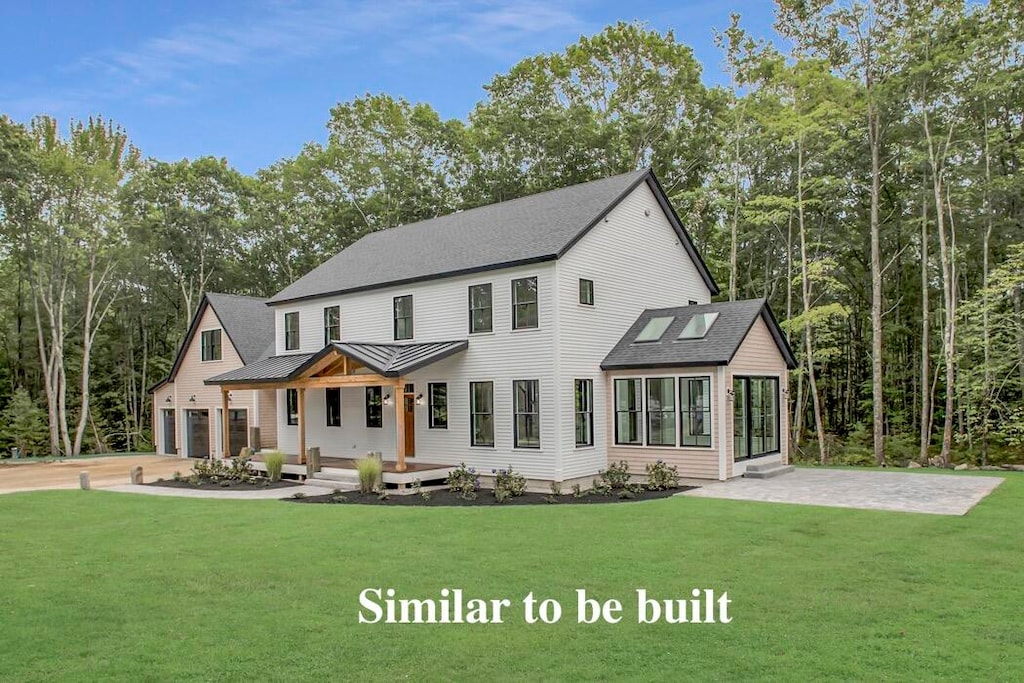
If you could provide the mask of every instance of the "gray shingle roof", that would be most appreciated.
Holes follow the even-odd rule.
[[[729,363],[759,316],[764,320],[788,366],[793,369],[796,365],[793,354],[764,298],[662,309],[649,309],[644,311],[601,363],[603,370],[725,365]],[[679,334],[696,313],[717,313],[718,317],[702,339],[677,340]],[[652,318],[670,316],[675,319],[657,342],[634,342],[636,337]]]
[[[641,182],[648,181],[680,236],[680,241],[690,254],[711,290],[717,294],[717,286],[669,204],[659,184],[649,169],[645,169],[481,207],[368,234],[269,299],[272,304],[442,277],[558,258]]]
[[[347,342],[329,344],[316,354],[295,354],[265,358],[250,365],[215,376],[204,381],[206,385],[274,383],[296,379],[307,369],[328,354],[334,352],[353,358],[375,372],[386,377],[399,377],[466,349],[469,345],[467,340],[404,344],[379,344]]]

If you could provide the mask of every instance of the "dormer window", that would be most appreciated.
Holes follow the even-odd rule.
[[[719,316],[718,312],[700,313],[693,316],[687,323],[678,338],[679,340],[692,339],[700,339],[704,337]]]
[[[202,361],[218,361],[222,360],[222,329],[205,330],[201,334],[201,357]]]

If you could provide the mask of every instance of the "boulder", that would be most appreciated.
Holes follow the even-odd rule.
[[[921,464],[915,461],[910,461],[907,466],[907,467],[912,469],[917,468],[922,468]]]
[[[133,466],[130,470],[130,484],[138,485],[143,483],[143,468],[140,466]]]
[[[966,463],[961,463],[957,465],[953,468],[953,469],[957,471],[964,471],[969,469],[969,465]]]

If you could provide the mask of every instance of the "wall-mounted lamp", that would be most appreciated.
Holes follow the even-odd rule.
[[[423,393],[419,394],[415,397],[415,401],[416,405],[423,405]]]
[[[228,400],[230,403],[233,399],[232,392],[228,392]]]
[[[190,396],[189,401],[190,402],[195,403],[196,401],[196,395],[194,394]]]
[[[388,406],[392,405],[391,404],[391,394],[386,394],[383,398],[383,405]]]
[[[789,390],[788,392],[788,387],[782,387],[781,390],[782,395],[784,396],[788,396]]]
[[[734,389],[730,388],[726,390],[727,396],[727,400],[733,401],[735,397],[735,394]]]
[[[169,394],[165,399],[165,403],[172,403],[172,398]]]

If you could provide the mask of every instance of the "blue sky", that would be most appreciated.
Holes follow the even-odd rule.
[[[721,56],[713,42],[713,29],[727,27],[730,11],[738,11],[750,32],[763,36],[770,32],[773,4],[768,0],[611,2],[603,0],[550,1],[530,0],[453,0],[377,2],[370,0],[220,0],[164,2],[10,1],[0,11],[0,111],[21,122],[43,112],[65,120],[99,113],[124,125],[145,154],[166,160],[209,155],[224,157],[247,174],[286,156],[294,156],[307,141],[323,140],[330,107],[367,92],[382,92],[432,104],[444,117],[464,118],[485,93],[481,87],[524,57],[557,50],[618,20],[639,20],[660,31],[674,29],[677,39],[692,46],[709,83],[721,82]]]

